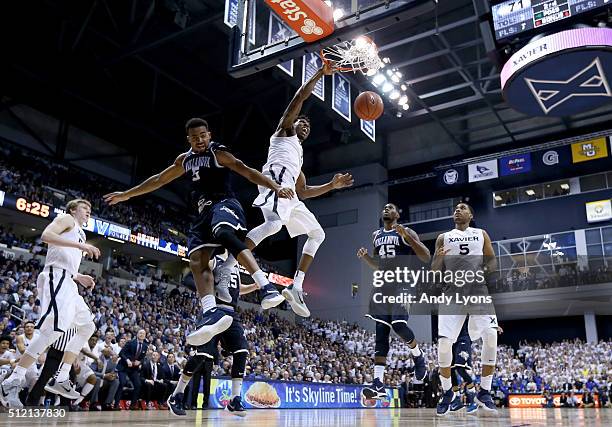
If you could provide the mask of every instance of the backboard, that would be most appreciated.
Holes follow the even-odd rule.
[[[261,0],[226,0],[225,23],[234,26],[230,42],[228,73],[234,77],[249,75],[304,55],[341,42],[351,40],[360,35],[364,35],[392,25],[406,25],[407,20],[432,10],[436,6],[437,0],[332,0],[332,6],[335,11],[335,33],[314,43],[307,43],[295,33]]]

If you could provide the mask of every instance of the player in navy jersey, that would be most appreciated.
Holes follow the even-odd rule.
[[[231,326],[233,319],[222,311],[217,310],[214,293],[214,285],[208,264],[214,249],[221,246],[227,249],[249,272],[259,287],[262,301],[262,307],[266,309],[276,306],[284,300],[259,267],[251,252],[243,242],[246,231],[244,212],[238,200],[234,198],[230,183],[230,171],[237,173],[255,184],[269,188],[282,198],[291,198],[295,196],[292,189],[282,187],[256,170],[247,166],[231,154],[225,146],[211,140],[211,134],[207,121],[194,117],[188,121],[185,126],[188,141],[191,147],[187,152],[179,155],[171,166],[127,191],[110,193],[104,196],[104,200],[111,205],[154,191],[183,175],[189,178],[191,193],[191,206],[195,219],[192,223],[188,234],[189,261],[203,309],[202,321],[197,330],[187,336],[187,343],[195,346],[202,345]]]
[[[234,265],[229,273],[230,279],[228,288],[231,300],[227,302],[217,299],[218,309],[234,319],[228,329],[216,336],[206,344],[196,348],[196,354],[188,359],[178,384],[167,402],[172,415],[183,416],[187,414],[182,406],[183,398],[183,393],[193,374],[200,366],[206,362],[206,356],[214,357],[217,352],[217,346],[220,341],[223,349],[232,355],[232,366],[231,370],[232,384],[231,398],[225,410],[237,416],[245,416],[246,412],[241,400],[241,393],[242,385],[248,353],[248,347],[243,326],[236,310],[240,296],[251,292],[257,289],[257,284],[243,285],[240,279],[240,272],[238,266]],[[216,277],[219,273],[219,267],[224,263],[223,256],[217,255],[213,259],[214,263],[213,272]]]
[[[422,380],[426,377],[427,373],[425,360],[418,346],[413,331],[407,326],[408,314],[405,305],[395,304],[376,304],[372,298],[370,306],[370,312],[367,316],[376,321],[375,365],[374,380],[372,385],[364,389],[364,395],[370,399],[383,399],[386,395],[384,383],[384,373],[389,346],[390,334],[392,328],[398,336],[408,343],[414,362],[414,374],[416,379]],[[384,226],[373,233],[374,257],[370,256],[365,248],[359,248],[357,256],[375,270],[389,270],[407,263],[411,264],[415,262],[414,257],[418,258],[422,262],[430,262],[430,253],[428,249],[419,239],[418,235],[412,230],[397,223],[400,215],[396,205],[389,203],[383,207],[382,216]],[[384,294],[396,295],[404,289],[394,283],[389,283],[378,289]]]
[[[456,342],[452,345],[453,355],[453,363],[451,367],[451,376],[452,388],[456,395],[455,400],[450,404],[450,412],[456,412],[464,407],[460,394],[461,386],[464,382],[464,390],[466,395],[467,405],[466,412],[469,414],[476,412],[479,406],[474,403],[474,382],[471,374],[472,370],[472,342],[468,330],[468,319],[466,319]],[[458,382],[458,376],[463,380]]]

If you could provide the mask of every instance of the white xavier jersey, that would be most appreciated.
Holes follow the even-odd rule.
[[[36,338],[38,334],[38,330],[35,330],[31,339],[27,338],[27,337],[25,334],[21,335],[19,335],[23,337],[24,344],[26,349],[27,349],[30,343]],[[20,349],[16,348],[16,352],[17,356],[21,356],[23,354],[18,350]]]
[[[444,233],[444,248],[449,250],[444,257],[444,265],[446,270],[456,271],[460,270],[473,271],[482,268],[483,264],[484,233],[482,229],[469,227],[464,231],[454,229],[448,232]]]
[[[63,269],[72,274],[77,274],[82,258],[82,251],[76,248],[62,247],[49,244],[45,266],[51,266]],[[87,240],[84,232],[79,225],[76,225],[70,230],[61,234],[62,238],[77,242],[83,243]]]
[[[302,168],[303,160],[303,149],[301,144],[297,135],[286,137],[271,136],[270,140],[270,144],[268,152],[267,162],[264,166],[262,170],[264,174],[272,167],[277,166],[282,166],[287,169],[286,174],[293,178],[295,184]]]

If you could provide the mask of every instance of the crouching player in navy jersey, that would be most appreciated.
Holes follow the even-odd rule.
[[[242,385],[248,353],[248,348],[243,326],[236,311],[240,295],[249,293],[257,289],[257,284],[241,285],[239,267],[235,264],[230,272],[231,276],[228,289],[232,300],[227,302],[217,299],[218,309],[233,318],[230,327],[207,343],[196,348],[196,354],[188,359],[182,374],[174,391],[167,401],[170,412],[177,416],[185,416],[186,412],[182,405],[184,397],[183,393],[193,374],[206,360],[207,356],[212,358],[217,352],[217,346],[220,341],[225,352],[231,354],[233,359],[231,371],[232,383],[231,399],[225,410],[237,416],[245,416],[246,412],[241,400],[241,393]],[[213,270],[216,277],[219,273],[219,266],[223,264],[224,258],[217,254],[213,260],[214,264]],[[195,393],[200,392],[195,389]]]
[[[245,217],[242,207],[234,196],[230,182],[230,170],[244,177],[254,184],[266,187],[272,190],[281,198],[291,198],[295,196],[292,189],[282,187],[258,171],[245,165],[242,161],[233,156],[225,146],[211,140],[211,134],[207,121],[195,117],[186,123],[185,128],[191,148],[185,153],[179,155],[171,166],[127,191],[110,193],[104,196],[104,200],[111,205],[154,191],[183,175],[188,175],[191,192],[191,205],[195,218],[191,225],[188,240],[190,267],[192,271],[203,310],[202,321],[197,330],[187,336],[187,343],[195,346],[202,345],[231,326],[234,319],[216,307],[213,281],[208,279],[211,273],[208,265],[213,251],[216,247],[223,246],[247,269],[260,289],[262,308],[266,309],[277,306],[285,299],[268,280],[243,241],[246,234]]]

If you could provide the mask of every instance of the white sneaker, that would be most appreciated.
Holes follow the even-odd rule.
[[[16,376],[11,377],[4,380],[0,386],[0,403],[4,406],[8,408],[23,408],[23,405],[19,398],[19,393],[25,383],[25,379],[22,379]]]
[[[59,395],[71,400],[77,399],[81,396],[79,392],[76,391],[74,386],[72,382],[68,379],[62,382],[58,382],[55,378],[51,378],[45,386],[45,391]]]
[[[304,301],[304,293],[302,290],[298,290],[294,289],[293,284],[288,287],[282,290],[282,294],[289,303],[293,311],[297,314],[302,317],[310,317],[311,314]]]

